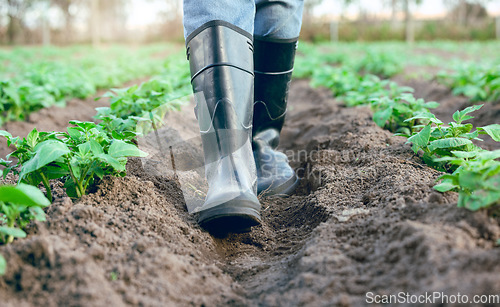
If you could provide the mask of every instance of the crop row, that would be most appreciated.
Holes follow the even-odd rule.
[[[454,95],[463,95],[475,102],[480,101],[487,101],[495,103],[500,103],[500,64],[496,66],[483,66],[472,63],[457,65],[453,73],[443,72],[439,73],[437,77],[439,81],[452,89]]]
[[[62,58],[58,58],[56,51],[52,56],[45,59],[24,63],[18,53],[27,53],[19,50],[3,55],[3,62],[9,63],[2,72],[3,77],[0,81],[0,127],[4,122],[16,120],[29,120],[29,114],[40,109],[55,105],[64,106],[68,98],[78,98],[82,99],[95,95],[97,89],[117,86],[134,79],[149,75],[155,75],[161,71],[163,59],[152,55],[155,49],[149,49],[133,51],[119,48],[108,51],[93,51],[78,58],[73,58],[66,54]],[[21,71],[16,74],[8,72],[14,67]],[[81,52],[90,51],[84,48]],[[2,57],[0,52],[0,62]]]
[[[404,73],[426,79],[434,79],[452,89],[455,95],[463,95],[474,101],[485,101],[498,102],[500,98],[500,57],[497,51],[500,46],[497,42],[482,45],[478,44],[468,44],[459,46],[455,43],[437,42],[439,43],[419,43],[411,49],[402,44],[394,43],[372,44],[368,45],[362,44],[328,44],[318,45],[302,44],[298,47],[300,52],[309,56],[298,58],[296,76],[306,77],[322,62],[334,65],[343,65],[362,73],[369,73],[385,78],[394,76],[400,72],[406,67],[412,67],[412,70]],[[445,60],[438,52],[450,52]],[[425,68],[435,71],[440,71],[437,75],[429,73]],[[458,48],[461,53],[456,53]]]
[[[69,66],[77,68],[95,67],[98,68],[104,64],[110,64],[110,62],[132,60],[138,64],[149,59],[160,60],[165,55],[165,51],[174,48],[172,45],[164,44],[155,44],[138,47],[115,45],[99,48],[93,48],[83,45],[77,45],[65,47],[59,47],[51,46],[39,48],[40,47],[15,47],[11,49],[4,49],[0,48],[0,79],[12,78],[29,71],[32,66],[38,63],[57,62]]]
[[[339,57],[320,53],[313,49],[307,52],[309,58],[298,58],[298,62],[315,61],[314,65],[301,66],[296,77],[310,77],[313,86],[323,86],[331,89],[333,95],[341,100],[348,106],[369,105],[373,111],[373,119],[376,124],[408,139],[414,151],[428,165],[446,173],[440,177],[441,183],[434,187],[440,192],[453,191],[459,192],[458,206],[473,210],[495,207],[500,202],[500,150],[487,151],[475,145],[473,141],[481,141],[479,135],[488,135],[493,139],[500,142],[500,125],[496,124],[475,128],[469,123],[464,122],[473,118],[469,114],[479,109],[482,105],[472,106],[453,114],[454,121],[446,125],[435,116],[430,110],[439,106],[438,102],[429,102],[414,97],[412,88],[400,86],[393,81],[381,80],[378,76],[369,74],[390,75],[382,72],[393,72],[395,65],[392,58],[368,54],[360,64],[352,65],[344,63],[340,66],[334,66]]]
[[[160,121],[165,113],[179,108],[190,89],[189,84],[185,82],[190,70],[179,54],[168,60],[162,73],[139,86],[112,90],[103,97],[110,97],[110,108],[99,108],[96,117],[100,123],[90,122],[70,121],[66,132],[40,132],[35,128],[24,138],[14,137],[6,131],[0,131],[0,135],[5,137],[9,146],[15,146],[15,150],[6,157],[9,161],[1,159],[0,164],[5,167],[3,172],[4,178],[11,172],[18,176],[18,186],[0,186],[0,243],[9,244],[16,238],[24,238],[26,234],[23,229],[32,220],[45,221],[45,215],[42,209],[52,203],[52,197],[50,180],[58,180],[63,183],[68,196],[75,199],[84,195],[105,176],[124,176],[126,172],[126,165],[128,157],[144,157],[148,155],[137,147],[137,139],[143,130],[137,129],[138,123],[143,127],[145,123],[156,128],[155,121]],[[5,260],[0,254],[0,275],[5,272],[7,265]],[[44,186],[47,197],[37,188],[40,184]]]

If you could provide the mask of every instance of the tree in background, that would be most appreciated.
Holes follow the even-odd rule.
[[[463,0],[443,0],[444,4],[448,7],[448,16],[447,16],[450,20],[455,22],[459,25],[464,27],[469,25],[476,24],[481,21],[488,17],[487,11],[485,7],[488,2],[491,2],[491,0],[475,0],[471,1]]]
[[[10,45],[21,41],[21,36],[23,36],[26,27],[24,22],[25,14],[35,1],[33,0],[7,0],[5,4],[6,4],[7,17],[8,21],[7,30],[7,41]]]
[[[161,29],[161,33],[156,33],[156,36],[161,39],[166,39],[164,38],[173,39],[177,39],[181,37],[183,32],[182,15],[182,0],[159,0],[166,2],[166,6],[165,11],[161,12],[162,26],[158,28]],[[156,39],[154,36],[152,39]]]
[[[323,0],[310,0],[304,2],[304,8],[303,19],[307,22],[312,21],[313,17],[313,12],[314,8],[323,3]]]
[[[117,39],[121,40],[126,38],[126,33],[122,30],[126,27],[127,15],[126,7],[130,0],[99,0],[98,3],[98,15],[96,19],[97,21],[97,25],[100,37],[105,40],[110,41]]]
[[[411,10],[411,4],[413,3],[417,5],[421,4],[422,0],[402,0],[403,2],[404,13],[405,19],[405,35],[407,43],[413,43],[415,39],[415,29],[412,11]]]
[[[391,26],[394,30],[398,25],[397,18],[399,12],[403,12],[404,16],[405,37],[407,42],[410,43],[414,42],[415,36],[415,29],[412,8],[412,4],[417,6],[421,4],[423,0],[382,0],[382,5],[389,5],[391,9]]]
[[[64,39],[67,43],[71,42],[74,36],[73,33],[73,22],[74,16],[71,9],[73,5],[74,6],[82,2],[81,0],[51,0],[51,2],[55,7],[59,8],[62,13],[64,17]]]

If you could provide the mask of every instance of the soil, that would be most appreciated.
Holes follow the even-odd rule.
[[[449,295],[497,294],[500,287],[500,249],[495,245],[500,236],[499,221],[482,212],[471,212],[457,207],[457,193],[437,193],[432,187],[440,173],[422,164],[402,138],[396,137],[375,125],[367,108],[345,108],[325,89],[312,89],[304,79],[291,84],[289,112],[280,147],[288,155],[301,178],[301,183],[295,194],[288,198],[261,197],[263,223],[248,233],[216,238],[199,228],[193,215],[187,213],[183,195],[174,176],[150,171],[140,159],[131,160],[127,165],[128,175],[123,178],[105,178],[93,193],[75,202],[66,197],[60,183],[52,182],[56,200],[47,210],[47,222],[31,224],[28,228],[28,238],[0,247],[0,252],[8,261],[8,273],[0,279],[0,300],[3,306],[191,306],[358,306],[366,304],[367,294],[386,295],[404,292],[414,295],[435,291]],[[191,111],[179,112],[172,126],[181,130],[192,125]],[[453,99],[449,93],[438,100]],[[437,300],[434,305],[446,305]],[[449,112],[456,110],[454,103]]]

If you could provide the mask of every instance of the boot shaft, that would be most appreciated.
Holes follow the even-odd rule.
[[[213,21],[201,27],[190,35],[187,40],[187,56],[190,63],[191,81],[196,102],[195,112],[198,119],[204,145],[206,162],[210,163],[218,159],[218,156],[226,156],[242,147],[251,134],[253,107],[253,47],[251,35],[232,25],[221,21]]]
[[[244,230],[260,223],[260,211],[261,207],[256,195],[257,187],[256,169],[251,144],[254,82],[253,67],[253,51],[252,36],[240,29],[223,21],[213,21],[204,25],[190,35],[187,40],[187,53],[191,71],[191,81],[197,105],[195,111],[199,123],[205,158],[205,175],[209,186],[203,205],[194,210],[200,213],[198,221],[202,227],[215,232]]]
[[[274,129],[278,131],[278,135],[282,128],[284,123],[287,105],[287,100],[289,87],[292,75],[297,41],[296,39],[288,40],[266,40],[255,37],[254,44],[254,61],[255,83],[254,98],[255,102],[254,107],[253,132],[254,136],[267,129]]]

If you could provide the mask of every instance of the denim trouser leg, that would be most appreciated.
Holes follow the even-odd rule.
[[[266,39],[297,39],[301,29],[304,0],[256,0],[256,12],[254,26],[254,35]]]
[[[220,20],[228,22],[252,34],[254,29],[255,7],[255,0],[184,0],[183,6],[184,16],[183,20],[184,28],[184,36],[186,38],[195,30],[206,23],[215,20]]]
[[[299,37],[302,20],[302,15],[304,0],[184,0],[184,34],[185,38],[195,30],[207,22],[215,20],[222,20],[230,23],[250,33],[263,38],[276,39],[290,39]]]

